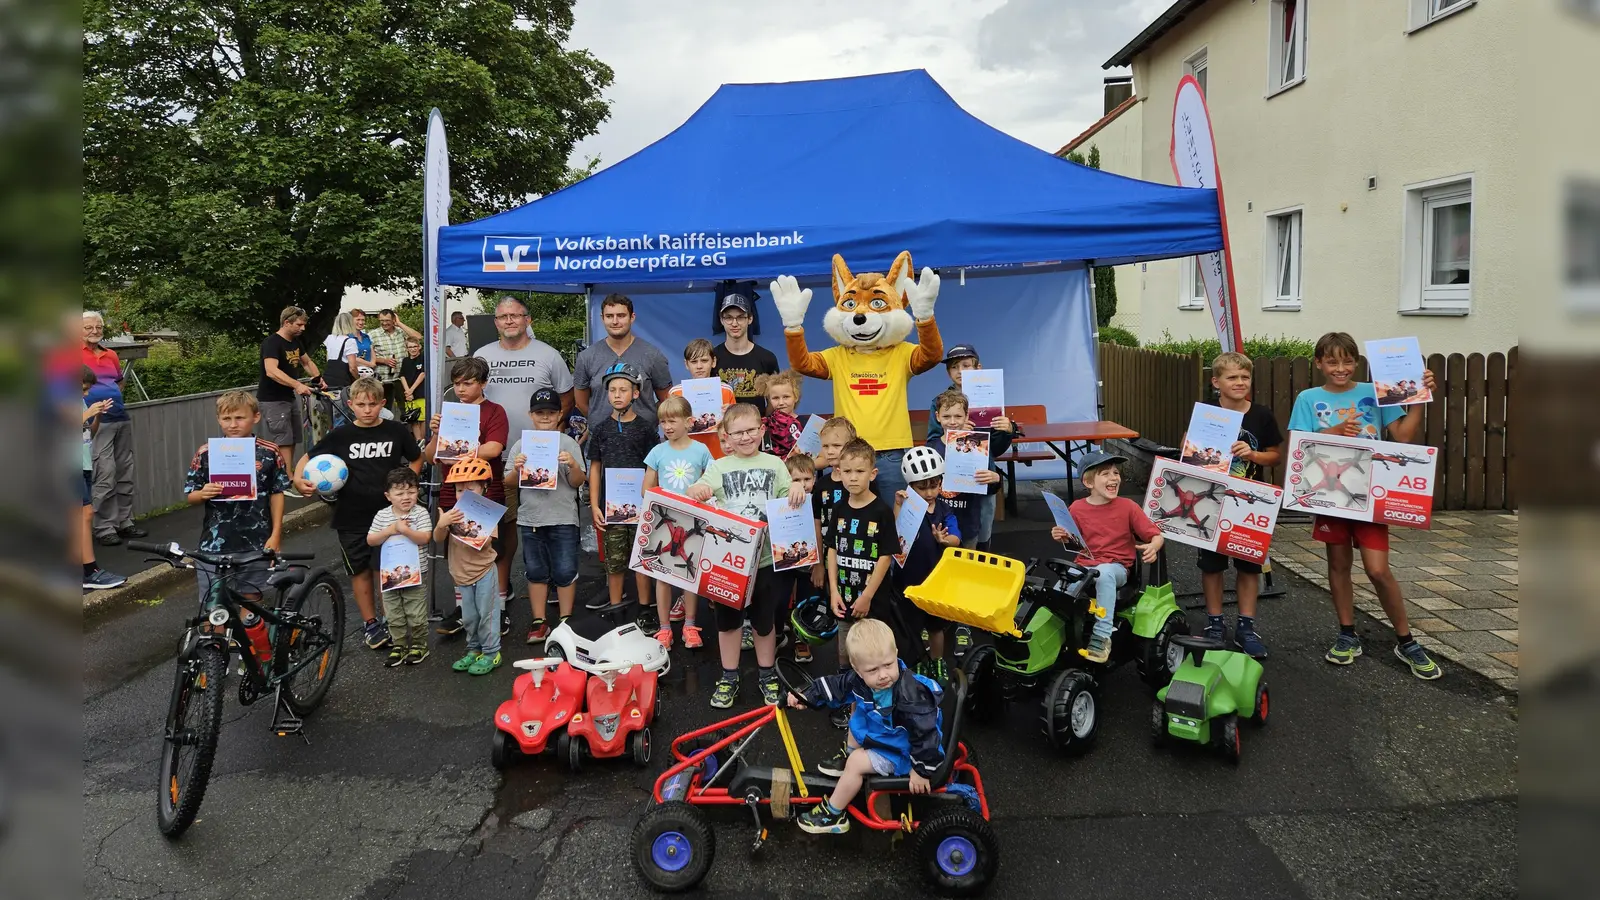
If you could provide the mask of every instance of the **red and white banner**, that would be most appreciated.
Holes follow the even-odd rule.
[[[444,348],[445,303],[438,277],[438,230],[448,223],[448,212],[451,204],[448,158],[444,126],[440,112],[435,107],[430,114],[426,140],[423,179],[423,299],[425,307],[424,331],[427,362],[426,383],[430,398],[429,411],[440,410],[444,389],[449,380],[444,367],[446,356]]]
[[[1196,256],[1196,263],[1205,285],[1210,310],[1222,351],[1241,351],[1242,333],[1239,323],[1225,206],[1213,135],[1204,94],[1195,78],[1191,74],[1180,81],[1174,103],[1170,156],[1177,185],[1188,187],[1216,189],[1223,240],[1223,250]]]

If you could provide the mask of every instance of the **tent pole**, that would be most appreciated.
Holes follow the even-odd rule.
[[[1086,266],[1086,272],[1088,283],[1088,293],[1090,302],[1088,305],[1093,343],[1093,360],[1095,376],[1096,404],[1097,418],[1104,419],[1103,385],[1099,363],[1099,331],[1097,298],[1095,292],[1095,267],[1090,260]]]

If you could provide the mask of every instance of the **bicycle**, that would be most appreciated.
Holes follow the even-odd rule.
[[[304,735],[303,721],[326,697],[340,661],[345,621],[345,599],[337,581],[327,568],[277,564],[314,559],[315,554],[260,551],[232,554],[185,550],[175,542],[164,546],[130,540],[128,548],[157,555],[152,559],[184,570],[206,565],[216,572],[209,591],[200,600],[197,615],[188,621],[177,659],[175,681],[169,701],[159,773],[157,819],[159,830],[169,838],[179,837],[193,823],[202,802],[214,760],[221,724],[230,656],[238,652],[241,677],[238,691],[239,703],[246,707],[272,692],[275,706],[271,729],[280,736]],[[271,566],[266,586],[275,592],[274,602],[250,600],[232,587],[231,576],[262,560]],[[257,659],[258,643],[250,633],[263,627],[271,661]]]

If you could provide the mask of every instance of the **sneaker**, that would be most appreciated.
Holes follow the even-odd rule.
[[[672,622],[682,622],[686,617],[686,610],[683,598],[681,595],[674,599],[669,612],[669,620]]]
[[[781,702],[783,695],[783,690],[774,670],[769,670],[766,674],[759,676],[758,681],[762,696],[762,701],[765,705],[776,706]]]
[[[842,811],[834,814],[829,814],[823,803],[819,802],[798,816],[796,822],[803,831],[813,834],[840,834],[847,833],[851,827],[848,814]]]
[[[682,639],[684,648],[689,649],[700,649],[703,645],[701,630],[695,625],[687,624],[682,627]]]
[[[464,629],[459,608],[443,616],[435,628],[437,634],[448,636],[460,634]]]
[[[817,771],[822,774],[834,777],[840,777],[844,772],[850,751],[848,746],[842,746],[835,754],[817,764]]]
[[[670,651],[673,645],[674,636],[670,625],[662,625],[656,632],[654,636],[664,649]]]
[[[417,665],[429,658],[430,654],[426,646],[411,647],[406,655],[405,662],[406,665]]]
[[[798,641],[794,643],[793,654],[793,661],[798,664],[807,665],[813,661],[813,654],[811,646],[807,643],[802,641]]]
[[[640,630],[647,633],[656,632],[661,626],[658,616],[653,608],[640,605],[634,622]]]
[[[466,670],[470,675],[479,676],[488,674],[501,665],[502,661],[502,653],[496,652],[492,654],[480,654]]]
[[[852,711],[849,706],[844,706],[831,711],[829,717],[830,724],[834,727],[840,729],[844,729],[849,727]]]
[[[1108,662],[1111,642],[1109,637],[1094,633],[1090,638],[1087,647],[1079,650],[1080,654],[1089,662],[1102,663]]]
[[[591,611],[603,610],[610,606],[609,595],[605,592],[599,592],[585,603],[585,608]]]
[[[939,683],[943,687],[948,688],[950,681],[950,674],[948,664],[946,660],[941,658],[932,662],[930,667],[931,671],[929,676]]]
[[[501,627],[500,632],[502,637],[509,635],[511,628],[511,615],[509,610],[503,609],[501,616]]]
[[[386,627],[382,622],[375,620],[363,626],[364,641],[369,649],[377,650],[389,645],[391,641],[391,637]]]
[[[526,643],[531,644],[538,643],[546,639],[549,635],[551,630],[548,624],[541,620],[534,623],[527,634]]]
[[[385,662],[385,667],[397,667],[403,664],[407,653],[406,649],[397,645],[392,646]]]
[[[481,654],[477,651],[469,651],[465,655],[452,664],[451,669],[456,672],[466,672],[476,663]]]
[[[1246,629],[1235,628],[1234,645],[1242,652],[1257,660],[1265,660],[1268,655],[1267,649],[1260,638],[1259,632],[1252,628]]]
[[[1338,665],[1349,665],[1363,653],[1362,643],[1358,635],[1341,632],[1332,646],[1325,654],[1326,661]]]
[[[131,524],[118,528],[115,532],[120,536],[126,539],[141,539],[149,537],[149,532],[141,527]]]
[[[958,625],[954,630],[954,652],[957,659],[963,658],[972,647],[973,643],[972,629],[965,625]]]
[[[126,583],[126,578],[103,569],[97,568],[93,573],[83,578],[82,583],[82,590],[101,590],[117,588]]]
[[[741,650],[752,650],[754,647],[754,633],[752,627],[747,623],[742,627],[741,638]]]
[[[737,675],[731,676],[724,674],[718,678],[709,702],[713,708],[722,709],[727,709],[733,706],[739,690],[739,681]]]
[[[1212,618],[1208,616],[1202,634],[1205,639],[1219,641],[1224,641],[1226,637],[1226,627],[1225,622],[1222,617]]]
[[[1397,645],[1394,650],[1395,655],[1409,666],[1413,676],[1423,680],[1433,680],[1442,676],[1442,670],[1421,645],[1417,641],[1413,640],[1405,644]]]
[[[778,628],[775,643],[775,648],[779,650],[786,649],[792,642],[792,636],[786,628]]]

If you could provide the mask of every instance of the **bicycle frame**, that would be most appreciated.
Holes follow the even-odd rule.
[[[189,638],[183,654],[185,663],[194,658],[196,649],[205,645],[219,645],[227,652],[238,651],[246,672],[248,683],[260,693],[273,689],[317,660],[326,665],[326,656],[317,652],[331,645],[321,634],[320,623],[308,617],[276,607],[268,607],[237,592],[226,582],[233,573],[218,571],[209,595],[201,601],[201,614],[188,622]],[[268,624],[278,626],[273,645],[273,671],[264,673],[243,626],[241,611],[246,609],[258,615]],[[288,629],[307,630],[312,640],[321,642],[298,663],[284,671],[278,671],[292,637]],[[207,611],[219,607],[228,611],[228,619],[220,632],[206,628],[210,623]],[[280,604],[288,591],[280,589],[277,598]]]

